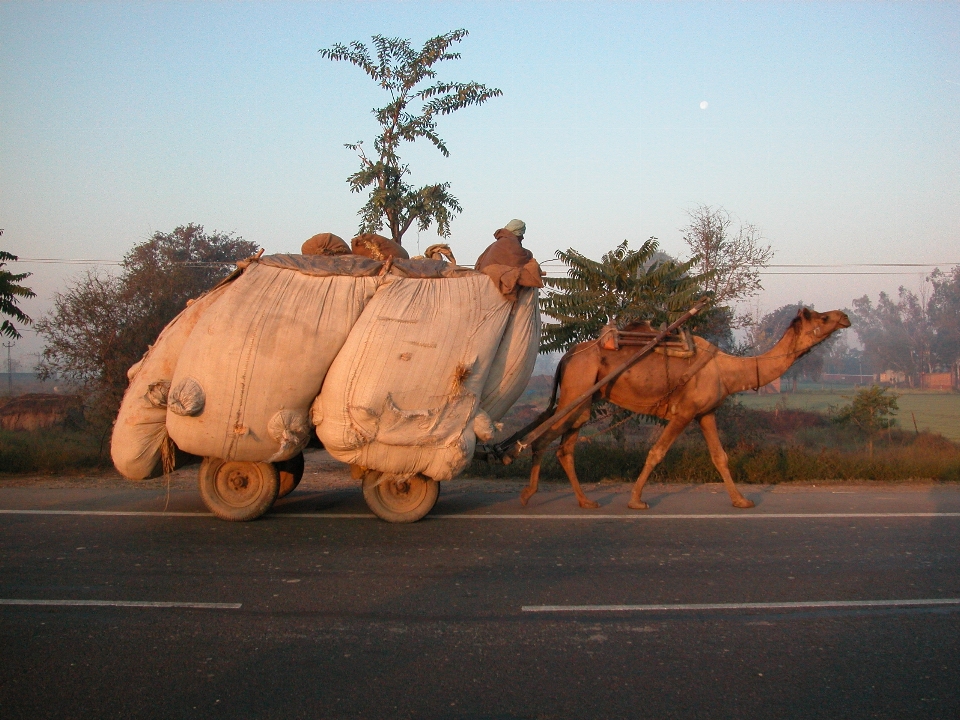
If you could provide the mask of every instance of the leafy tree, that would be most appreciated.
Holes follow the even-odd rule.
[[[803,300],[795,304],[784,305],[769,313],[750,325],[747,330],[747,343],[752,354],[763,353],[770,349],[783,335],[787,328],[796,316],[799,309],[804,306]],[[792,382],[793,391],[797,391],[797,382],[803,377],[817,382],[823,373],[826,360],[843,335],[835,333],[809,351],[795,362],[781,378]]]
[[[141,343],[152,343],[164,326],[185,307],[186,301],[203,293],[232,271],[235,263],[256,253],[258,245],[229,233],[205,233],[203,226],[188,224],[168,233],[157,232],[147,241],[134,246],[123,259],[124,301],[131,305],[137,324],[136,335]]]
[[[714,303],[704,310],[695,318],[688,323],[688,328],[696,330],[697,335],[716,345],[727,353],[742,354],[733,333],[735,325],[734,310],[730,307]],[[657,262],[679,262],[676,258],[662,251],[657,251],[644,265],[645,270]],[[708,272],[701,275],[705,279],[712,276],[713,272]]]
[[[132,333],[123,332],[129,323],[129,309],[123,304],[124,284],[120,277],[94,270],[88,271],[72,282],[65,292],[54,294],[54,308],[36,322],[37,332],[47,341],[38,369],[42,378],[57,376],[62,377],[88,389],[115,388],[118,393],[122,394],[126,369],[136,361],[139,343],[132,347]]]
[[[703,291],[704,276],[689,274],[696,260],[680,263],[661,255],[662,259],[655,259],[659,248],[657,238],[650,238],[637,250],[630,250],[627,241],[602,256],[599,262],[589,259],[573,249],[557,251],[556,257],[568,266],[566,278],[543,278],[547,289],[541,301],[541,311],[557,321],[545,324],[541,340],[541,352],[567,349],[577,343],[595,338],[606,323],[611,321],[621,328],[634,321],[647,320],[656,325],[674,320],[691,307]]]
[[[254,253],[258,246],[230,233],[205,233],[202,226],[188,224],[168,233],[157,232],[148,240],[135,246],[125,255],[120,276],[90,270],[75,280],[66,291],[55,295],[53,309],[36,323],[37,331],[47,342],[39,367],[41,377],[59,376],[77,383],[93,396],[95,409],[105,421],[113,418],[127,384],[126,370],[141,357],[166,324],[185,307],[187,300],[202,294],[230,273],[232,264]]]
[[[733,309],[727,306],[714,306],[708,308],[700,315],[691,321],[690,328],[696,330],[696,334],[712,343],[725,352],[737,355],[744,355],[749,349],[737,342],[733,332],[736,322]]]
[[[403,164],[398,154],[401,143],[426,138],[447,158],[449,150],[437,131],[437,118],[502,95],[502,91],[477,83],[435,81],[437,73],[433,66],[442,61],[458,59],[461,55],[448,49],[468,36],[467,30],[459,29],[432,38],[417,52],[407,39],[373,36],[372,41],[377,56],[374,61],[366,45],[356,41],[347,46],[340,44],[319,51],[324,58],[336,61],[346,60],[360,68],[390,96],[389,103],[372,111],[382,130],[373,143],[374,154],[367,156],[360,142],[345,146],[357,152],[361,162],[361,169],[347,178],[351,191],[359,193],[370,188],[368,200],[359,213],[361,220],[359,232],[376,232],[386,225],[393,240],[400,244],[405,233],[415,221],[421,231],[436,223],[438,235],[449,237],[451,219],[462,210],[457,199],[449,192],[450,183],[430,184],[417,189],[405,179],[410,175],[409,165]],[[423,103],[418,115],[410,107],[412,103]]]
[[[830,337],[838,339],[828,346],[824,354],[823,370],[828,373],[843,374],[862,374],[862,351],[858,348],[850,347],[847,334],[835,334]]]
[[[20,285],[21,281],[29,277],[32,273],[12,273],[4,268],[7,262],[17,261],[18,257],[10,253],[0,250],[0,315],[4,315],[24,325],[32,324],[32,319],[21,310],[18,305],[18,298],[27,299],[35,297],[35,293],[30,289]],[[10,320],[4,319],[0,325],[0,335],[15,339],[21,338],[21,334]],[[0,229],[0,237],[4,231]]]
[[[910,379],[911,383],[917,383],[921,372],[930,372],[930,351],[933,335],[926,309],[918,296],[901,286],[896,301],[885,292],[881,292],[875,306],[866,295],[853,301],[853,325],[863,347],[864,361],[875,371],[894,370],[904,372]]]
[[[852,400],[850,404],[834,410],[834,419],[836,423],[852,425],[867,435],[870,459],[873,457],[873,438],[880,430],[888,428],[895,424],[895,420],[891,417],[899,410],[897,402],[898,395],[894,394],[886,395],[886,388],[875,385],[869,388],[864,388],[857,392],[852,398],[844,397]]]
[[[913,384],[919,384],[919,374],[939,370],[948,370],[960,363],[960,266],[947,273],[937,268],[929,277],[932,289],[928,299],[923,291],[919,296],[901,286],[896,298],[881,292],[875,305],[867,295],[853,301],[855,326],[863,348],[864,360],[875,370],[894,370],[904,372]]]
[[[945,370],[960,363],[960,265],[952,269],[949,273],[945,273],[938,268],[929,276],[933,289],[928,306],[928,313],[934,334],[931,347],[933,362],[941,369]]]

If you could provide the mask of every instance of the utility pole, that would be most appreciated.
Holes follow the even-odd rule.
[[[15,346],[15,342],[11,340],[11,341],[3,343],[3,347],[7,348],[7,356],[8,394],[11,398],[13,396],[12,381],[12,368],[11,349]]]

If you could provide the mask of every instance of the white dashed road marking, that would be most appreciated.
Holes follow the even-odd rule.
[[[0,599],[0,605],[15,606],[57,606],[143,608],[175,608],[198,609],[238,609],[242,608],[242,603],[214,603],[192,602],[140,601],[106,600],[35,599]]]
[[[735,610],[855,608],[937,606],[960,605],[960,598],[936,598],[934,599],[906,599],[884,600],[776,602],[730,603],[656,604],[638,605],[534,605],[521,607],[523,612],[542,613],[577,612],[620,612],[679,611]]]
[[[875,513],[735,513],[713,514],[588,514],[494,514],[490,513],[430,514],[424,520],[510,520],[543,521],[572,520],[583,521],[611,520],[632,521],[721,519],[726,520],[810,519],[887,518],[960,518],[960,512],[879,512]],[[12,509],[0,509],[0,515],[42,515],[124,517],[214,517],[210,512],[120,511]],[[269,519],[312,519],[316,520],[347,519],[374,519],[375,515],[368,513],[292,513],[276,512],[269,515]]]

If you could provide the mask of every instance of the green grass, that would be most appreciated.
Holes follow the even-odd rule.
[[[898,395],[899,412],[896,416],[897,426],[904,431],[914,431],[914,416],[916,420],[917,430],[937,433],[954,442],[960,442],[960,393],[894,389],[889,391]],[[851,401],[843,396],[852,396],[857,390],[852,387],[836,387],[816,385],[801,385],[799,392],[763,395],[744,392],[733,397],[748,409],[773,410],[779,407],[827,414],[831,406],[847,404]]]

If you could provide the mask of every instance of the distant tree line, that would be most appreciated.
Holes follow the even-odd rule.
[[[841,334],[831,337],[798,362],[783,377],[795,385],[799,379],[819,381],[823,373],[868,375],[891,371],[903,374],[907,386],[920,387],[920,374],[956,371],[960,363],[960,265],[947,272],[937,269],[927,278],[926,292],[918,294],[900,286],[896,297],[882,291],[875,303],[866,295],[852,300],[852,309],[846,309],[861,347],[852,347],[848,337]],[[785,305],[756,319],[747,326],[744,350],[762,352],[773,344],[801,305],[802,301],[795,304]]]
[[[895,298],[882,292],[875,304],[865,295],[853,301],[853,318],[863,350],[864,365],[877,372],[892,370],[904,373],[911,385],[919,384],[920,373],[946,372],[956,368],[960,362],[960,265],[947,272],[937,269],[928,277],[929,286],[919,295],[901,286]]]

